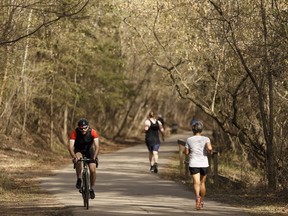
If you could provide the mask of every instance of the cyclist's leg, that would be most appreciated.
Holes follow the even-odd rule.
[[[94,163],[89,163],[90,177],[90,181],[91,187],[93,190],[96,182],[96,163],[92,162]]]
[[[84,155],[91,160],[93,161],[90,161],[88,167],[89,165],[90,177],[90,195],[91,199],[94,199],[95,197],[94,188],[96,181],[96,161],[93,160],[94,154],[94,149],[91,147],[87,153]]]
[[[95,198],[94,185],[95,187],[96,179],[96,164],[95,162],[91,162],[92,163],[89,163],[90,179],[90,198],[93,199]]]
[[[92,189],[94,189],[94,187],[96,180],[96,161],[94,161],[94,150],[92,146],[85,154],[85,156],[91,160],[89,163],[90,179],[90,184]]]
[[[76,176],[77,177],[76,186],[77,189],[80,189],[82,181],[81,180],[82,175],[81,177],[82,167],[82,163],[81,161],[77,161],[75,164]],[[76,150],[75,149],[75,154],[77,158],[82,158],[82,155],[80,151]]]

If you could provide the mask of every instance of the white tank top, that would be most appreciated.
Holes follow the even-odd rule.
[[[186,142],[185,147],[189,149],[190,151],[189,157],[190,157],[189,163],[189,167],[198,167],[204,168],[209,167],[208,159],[207,155],[206,144],[209,143],[210,143],[210,139],[208,137],[202,136],[196,136],[189,137]]]

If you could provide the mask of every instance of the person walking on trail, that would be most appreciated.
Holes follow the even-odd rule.
[[[144,126],[145,134],[145,142],[149,152],[150,171],[156,173],[158,172],[158,168],[159,150],[161,142],[160,143],[159,133],[163,134],[162,135],[163,141],[164,139],[164,129],[162,123],[158,120],[156,119],[156,115],[152,110],[149,114],[148,118],[145,122]]]
[[[191,126],[194,135],[188,138],[186,142],[184,150],[184,154],[189,155],[190,158],[189,163],[189,169],[193,179],[194,191],[196,199],[196,209],[199,210],[204,207],[204,198],[206,194],[206,188],[205,183],[209,165],[207,155],[212,152],[212,146],[209,138],[201,135],[203,128],[203,122],[196,120]]]
[[[81,179],[82,165],[80,159],[85,157],[90,159],[89,164],[91,190],[90,191],[90,198],[93,199],[95,198],[94,186],[96,181],[96,167],[98,167],[98,161],[99,145],[99,141],[98,134],[96,130],[89,127],[89,123],[87,119],[81,118],[78,122],[78,127],[74,130],[71,133],[69,141],[69,152],[71,156],[76,169],[77,182],[76,183],[76,188],[80,190],[82,181]]]

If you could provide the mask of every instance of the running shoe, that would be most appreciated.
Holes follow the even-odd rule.
[[[154,173],[158,173],[158,164],[156,162],[154,165]]]
[[[201,201],[201,209],[205,208],[204,207],[204,201]]]
[[[81,187],[82,180],[79,178],[78,177],[76,184],[76,188],[78,189],[82,188]]]
[[[150,171],[153,172],[154,172],[154,165],[150,167]]]
[[[90,198],[93,199],[95,198],[95,193],[93,189],[91,189],[90,192]]]
[[[196,200],[196,210],[200,210],[201,208],[201,197],[197,197]]]

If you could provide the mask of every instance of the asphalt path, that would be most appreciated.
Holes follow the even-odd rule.
[[[55,175],[46,178],[42,180],[41,187],[46,190],[51,192],[57,201],[66,208],[70,210],[74,216],[82,215],[89,216],[133,216],[150,215],[159,216],[163,215],[168,216],[201,215],[223,215],[246,216],[249,215],[237,208],[205,198],[205,208],[199,211],[195,210],[195,199],[193,191],[187,189],[184,185],[168,180],[161,179],[158,174],[150,173],[149,169],[148,154],[145,144],[141,144],[126,148],[113,153],[105,154],[101,154],[99,157],[100,162],[97,171],[97,182],[95,188],[96,196],[94,200],[90,200],[90,206],[88,210],[83,207],[83,203],[82,196],[75,187],[76,178],[74,170],[71,165],[61,170],[55,170]],[[168,164],[172,155],[178,152],[177,140],[187,138],[190,134],[174,134],[167,138],[161,145],[159,155],[159,173],[165,168],[165,164]]]

